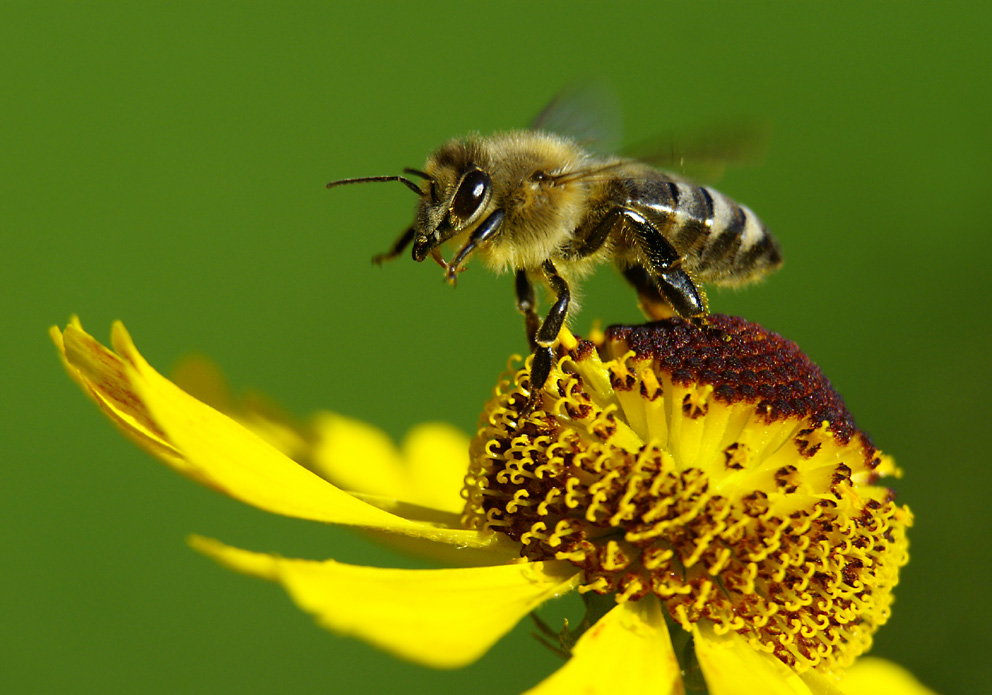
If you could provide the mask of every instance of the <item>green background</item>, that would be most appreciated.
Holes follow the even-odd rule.
[[[333,177],[399,173],[452,134],[523,126],[561,86],[590,77],[610,83],[624,105],[628,140],[720,120],[746,118],[770,124],[773,134],[762,166],[729,172],[718,187],[756,210],[781,241],[787,263],[768,283],[745,291],[710,293],[713,310],[744,315],[796,341],[823,367],[863,426],[907,471],[897,490],[916,515],[911,554],[891,621],[878,635],[875,653],[897,660],[944,694],[986,692],[990,679],[988,432],[990,253],[990,17],[985,3],[647,3],[582,10],[574,3],[323,4],[104,3],[4,3],[0,11],[0,192],[3,446],[0,689],[4,692],[521,692],[559,666],[521,626],[472,667],[446,673],[410,665],[316,628],[276,587],[219,569],[184,546],[193,531],[249,548],[387,566],[408,562],[341,530],[266,515],[196,486],[166,470],[118,436],[63,374],[44,331],[78,312],[91,333],[106,340],[112,319],[123,319],[146,356],[163,371],[194,350],[215,358],[237,389],[257,388],[299,415],[325,407],[379,424],[396,437],[423,420],[447,420],[469,431],[508,354],[525,347],[510,280],[471,265],[455,292],[442,285],[439,269],[402,259],[380,270],[368,264],[409,222],[413,199],[400,185],[323,190]],[[639,320],[632,293],[611,269],[590,280],[576,325]]]

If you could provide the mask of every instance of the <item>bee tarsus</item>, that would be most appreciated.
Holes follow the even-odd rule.
[[[536,345],[531,371],[531,403],[538,399],[539,392],[548,379],[553,361],[553,345],[565,321],[567,315],[571,294],[566,282],[558,273],[553,263],[548,259],[542,266],[542,270],[552,290],[556,294],[556,299],[551,309],[537,331],[534,341]]]

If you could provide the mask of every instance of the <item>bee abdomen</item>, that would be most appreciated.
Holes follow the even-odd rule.
[[[776,242],[759,218],[747,207],[739,204],[715,190],[707,187],[698,187],[701,196],[710,201],[709,233],[695,254],[697,262],[696,271],[704,281],[745,282],[781,264],[781,256]]]
[[[661,174],[657,178],[627,182],[627,204],[649,215],[661,234],[677,248],[688,270],[704,281],[726,284],[744,283],[757,278],[782,264],[777,243],[757,216],[748,208],[737,203],[713,188],[685,183]]]
[[[674,228],[672,235],[679,248],[684,249],[684,253],[691,254],[702,249],[711,235],[714,216],[714,202],[711,192],[705,188],[682,183],[673,183],[677,188],[678,194]]]
[[[689,255],[697,255],[711,234],[713,215],[713,203],[711,195],[706,189],[671,180],[665,176],[657,179],[640,182],[631,197],[636,208],[650,210],[659,224],[662,233],[679,248],[682,253]]]

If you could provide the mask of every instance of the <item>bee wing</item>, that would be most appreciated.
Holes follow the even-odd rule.
[[[697,182],[712,182],[720,178],[728,168],[760,164],[764,157],[771,130],[766,124],[741,120],[719,124],[690,132],[672,132],[650,138],[623,149],[620,156],[638,160]]]
[[[616,151],[622,140],[622,113],[617,96],[609,87],[599,82],[583,82],[572,85],[561,91],[538,115],[531,123],[531,129],[555,133],[569,138],[598,154],[609,154]]]

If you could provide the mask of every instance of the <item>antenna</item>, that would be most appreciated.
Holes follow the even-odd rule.
[[[350,178],[333,181],[326,185],[327,189],[342,185],[369,182],[378,182],[397,181],[402,183],[419,196],[423,195],[421,188],[414,182],[402,176],[373,176],[369,177]]]

